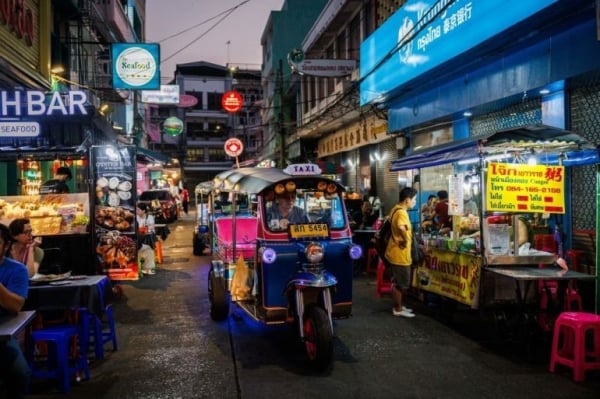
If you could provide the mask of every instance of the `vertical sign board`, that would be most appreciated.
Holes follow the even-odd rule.
[[[111,280],[137,280],[139,276],[139,268],[137,262],[137,253],[135,196],[136,190],[135,146],[122,146],[104,145],[91,147],[91,174],[93,181],[94,192],[93,221],[94,240],[99,261],[99,270],[108,275]]]

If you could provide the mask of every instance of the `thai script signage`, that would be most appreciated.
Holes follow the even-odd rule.
[[[111,46],[113,81],[113,88],[118,89],[160,89],[159,44],[142,44],[116,43]]]
[[[444,296],[475,308],[479,306],[479,290],[481,270],[481,258],[475,256],[443,250],[429,249],[428,253],[424,259],[418,266],[413,276],[413,280],[412,285],[423,290]]]
[[[486,211],[548,213],[565,214],[565,204],[564,200],[565,194],[565,171],[563,166],[551,166],[520,164],[490,163],[488,167],[486,185]]]
[[[558,1],[559,0],[475,0],[465,1],[443,0],[409,0],[378,29],[361,44],[360,55],[360,105],[383,100],[389,92],[402,86],[413,79],[458,56]]]
[[[143,103],[162,104],[178,104],[180,100],[180,94],[179,85],[161,85],[159,90],[142,90],[141,95],[141,100]]]

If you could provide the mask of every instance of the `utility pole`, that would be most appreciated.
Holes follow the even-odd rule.
[[[276,82],[276,92],[279,98],[278,109],[278,126],[277,124],[280,145],[279,150],[279,167],[283,169],[285,166],[285,133],[283,111],[283,102],[284,98],[283,87],[283,63],[281,59],[279,59],[278,69],[277,73]]]

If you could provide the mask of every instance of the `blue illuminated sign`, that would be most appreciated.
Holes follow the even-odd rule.
[[[158,44],[120,43],[111,44],[113,83],[113,89],[140,89],[145,90],[160,89],[160,48]]]
[[[384,101],[388,93],[433,68],[461,54],[523,20],[560,0],[409,0],[378,29],[361,44],[360,71],[361,76],[360,93],[360,105]]]

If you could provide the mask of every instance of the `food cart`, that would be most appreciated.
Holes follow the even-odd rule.
[[[504,304],[516,302],[522,307],[536,299],[536,290],[529,290],[532,281],[540,283],[552,279],[589,280],[596,281],[594,307],[598,309],[598,275],[559,270],[554,264],[563,251],[550,239],[550,245],[536,246],[535,234],[540,233],[552,237],[559,229],[570,230],[570,225],[560,226],[568,205],[565,181],[569,180],[569,168],[584,165],[596,165],[599,160],[597,148],[575,133],[543,125],[522,127],[456,141],[415,152],[392,163],[391,170],[414,174],[419,186],[420,201],[426,202],[429,195],[445,189],[449,195],[448,207],[453,227],[443,234],[422,232],[420,239],[426,255],[414,271],[412,286],[420,292],[433,294],[445,300],[475,309],[485,308],[489,306],[502,308]],[[477,211],[466,212],[468,203],[475,203]],[[414,218],[413,223],[418,224],[420,220]]]

